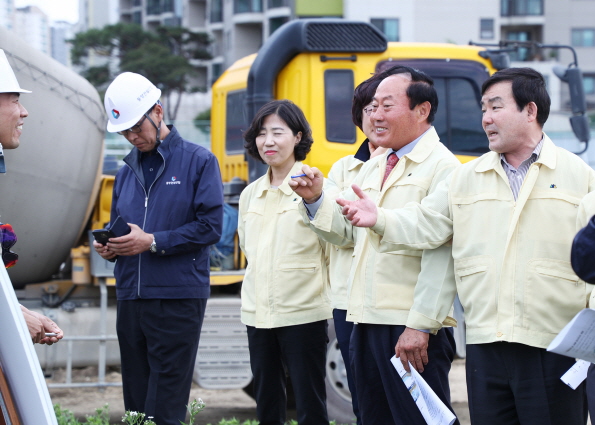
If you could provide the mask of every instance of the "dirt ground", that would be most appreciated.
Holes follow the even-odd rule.
[[[58,404],[64,409],[70,409],[79,419],[84,419],[85,415],[94,413],[95,409],[108,403],[110,411],[112,424],[120,424],[124,410],[121,387],[108,387],[102,390],[95,388],[50,388],[50,395],[53,403]],[[201,388],[193,384],[189,401],[200,398],[206,403],[206,409],[198,415],[198,423],[202,425],[217,425],[222,418],[243,420],[256,418],[255,407],[255,401],[241,390],[209,390]],[[453,405],[462,425],[469,425],[469,417],[467,405],[467,398],[464,374],[464,360],[456,360],[451,371],[451,391]],[[91,382],[97,380],[97,369],[93,367],[73,370],[73,380],[77,382]],[[61,369],[54,372],[53,376],[46,379],[49,387],[53,383],[64,382],[65,371]],[[106,377],[106,381],[113,383],[121,382],[121,376],[117,370],[109,370]],[[291,411],[288,414],[288,419],[295,418],[295,412]]]
[[[49,388],[50,395],[53,404],[59,404],[61,408],[71,410],[81,421],[87,415],[94,413],[95,409],[108,404],[112,424],[121,424],[124,408],[121,386],[111,386],[104,389],[92,388]],[[198,416],[198,423],[215,425],[223,418],[230,419],[234,417],[242,420],[255,418],[255,402],[241,390],[209,390],[201,388],[193,384],[190,397],[190,401],[201,397],[208,407]],[[97,367],[87,367],[82,369],[73,370],[73,381],[80,382],[91,382],[97,380]],[[49,386],[53,383],[64,382],[64,369],[54,371],[54,376],[45,380]],[[112,370],[106,374],[106,381],[113,383],[121,383],[121,376],[118,371]]]

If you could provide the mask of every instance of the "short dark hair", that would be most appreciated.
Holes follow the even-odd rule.
[[[276,100],[268,103],[261,107],[256,114],[249,128],[244,132],[243,136],[245,141],[244,146],[250,156],[264,163],[258,151],[256,144],[256,138],[260,132],[265,118],[270,115],[276,114],[284,121],[291,130],[295,137],[300,131],[302,134],[300,142],[294,147],[294,154],[296,161],[303,161],[310,150],[313,142],[310,126],[301,109],[291,101],[287,100]]]
[[[408,74],[411,78],[411,83],[407,89],[407,96],[409,99],[409,107],[412,111],[416,106],[426,102],[430,102],[430,112],[427,120],[430,125],[433,122],[438,110],[438,94],[434,85],[434,79],[424,72],[409,66],[401,65],[396,65],[377,73],[363,83],[373,80],[376,84],[372,98],[381,81],[392,75],[403,74]],[[361,109],[369,103],[369,101],[360,108],[359,122],[361,127]],[[352,109],[352,116],[356,117]],[[356,121],[354,125],[358,125]]]
[[[379,74],[375,74],[357,86],[354,91],[352,106],[352,120],[355,125],[361,129],[362,129],[363,112],[363,108],[370,104],[378,86],[383,78]]]
[[[551,100],[547,90],[545,80],[542,74],[531,68],[524,67],[522,68],[507,68],[496,72],[483,83],[482,88],[482,96],[491,87],[497,83],[510,81],[512,84],[512,94],[519,111],[522,111],[528,103],[533,102],[537,105],[537,122],[542,128],[549,116]]]

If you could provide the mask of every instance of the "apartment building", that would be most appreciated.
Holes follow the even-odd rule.
[[[68,67],[72,67],[71,57],[70,56],[71,46],[68,40],[74,38],[76,24],[64,21],[55,21],[51,27],[51,45],[52,57],[59,62]]]
[[[7,30],[12,30],[14,25],[14,21],[15,9],[14,0],[0,0],[0,26],[9,29]]]
[[[79,18],[76,29],[76,32],[81,32],[96,28],[101,28],[109,24],[115,24],[120,20],[119,9],[120,5],[118,0],[78,0],[79,10]]]
[[[27,7],[17,8],[15,13],[13,30],[24,40],[30,45],[46,54],[51,55],[51,34],[49,18],[42,10],[35,6],[25,6]]]
[[[419,42],[437,42],[461,44],[474,43],[497,44],[500,40],[533,41],[544,44],[571,45],[576,49],[580,66],[584,73],[585,89],[589,106],[595,106],[595,0],[366,0],[119,0],[120,21],[138,23],[149,29],[161,25],[179,25],[210,34],[213,41],[211,48],[212,60],[195,62],[199,69],[198,86],[210,86],[223,71],[237,60],[247,55],[255,53],[275,30],[291,19],[331,17],[370,22],[386,35],[388,41]],[[568,108],[569,95],[566,89],[553,74],[552,67],[557,64],[566,66],[574,60],[568,49],[523,49],[511,55],[514,66],[532,66],[546,75],[555,110]]]

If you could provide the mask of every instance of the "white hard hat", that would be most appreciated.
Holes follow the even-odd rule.
[[[161,95],[161,90],[159,89],[145,77],[139,74],[129,72],[125,72],[117,76],[107,89],[105,95],[104,106],[109,119],[107,126],[107,132],[116,132],[126,130],[135,125],[141,118],[159,99]]]
[[[20,88],[19,84],[13,71],[8,61],[4,51],[0,48],[0,93],[31,93],[31,91]]]

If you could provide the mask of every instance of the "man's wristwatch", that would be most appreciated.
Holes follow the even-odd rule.
[[[153,235],[153,240],[150,246],[150,251],[151,253],[155,253],[157,252],[157,248],[156,243],[154,236]]]

